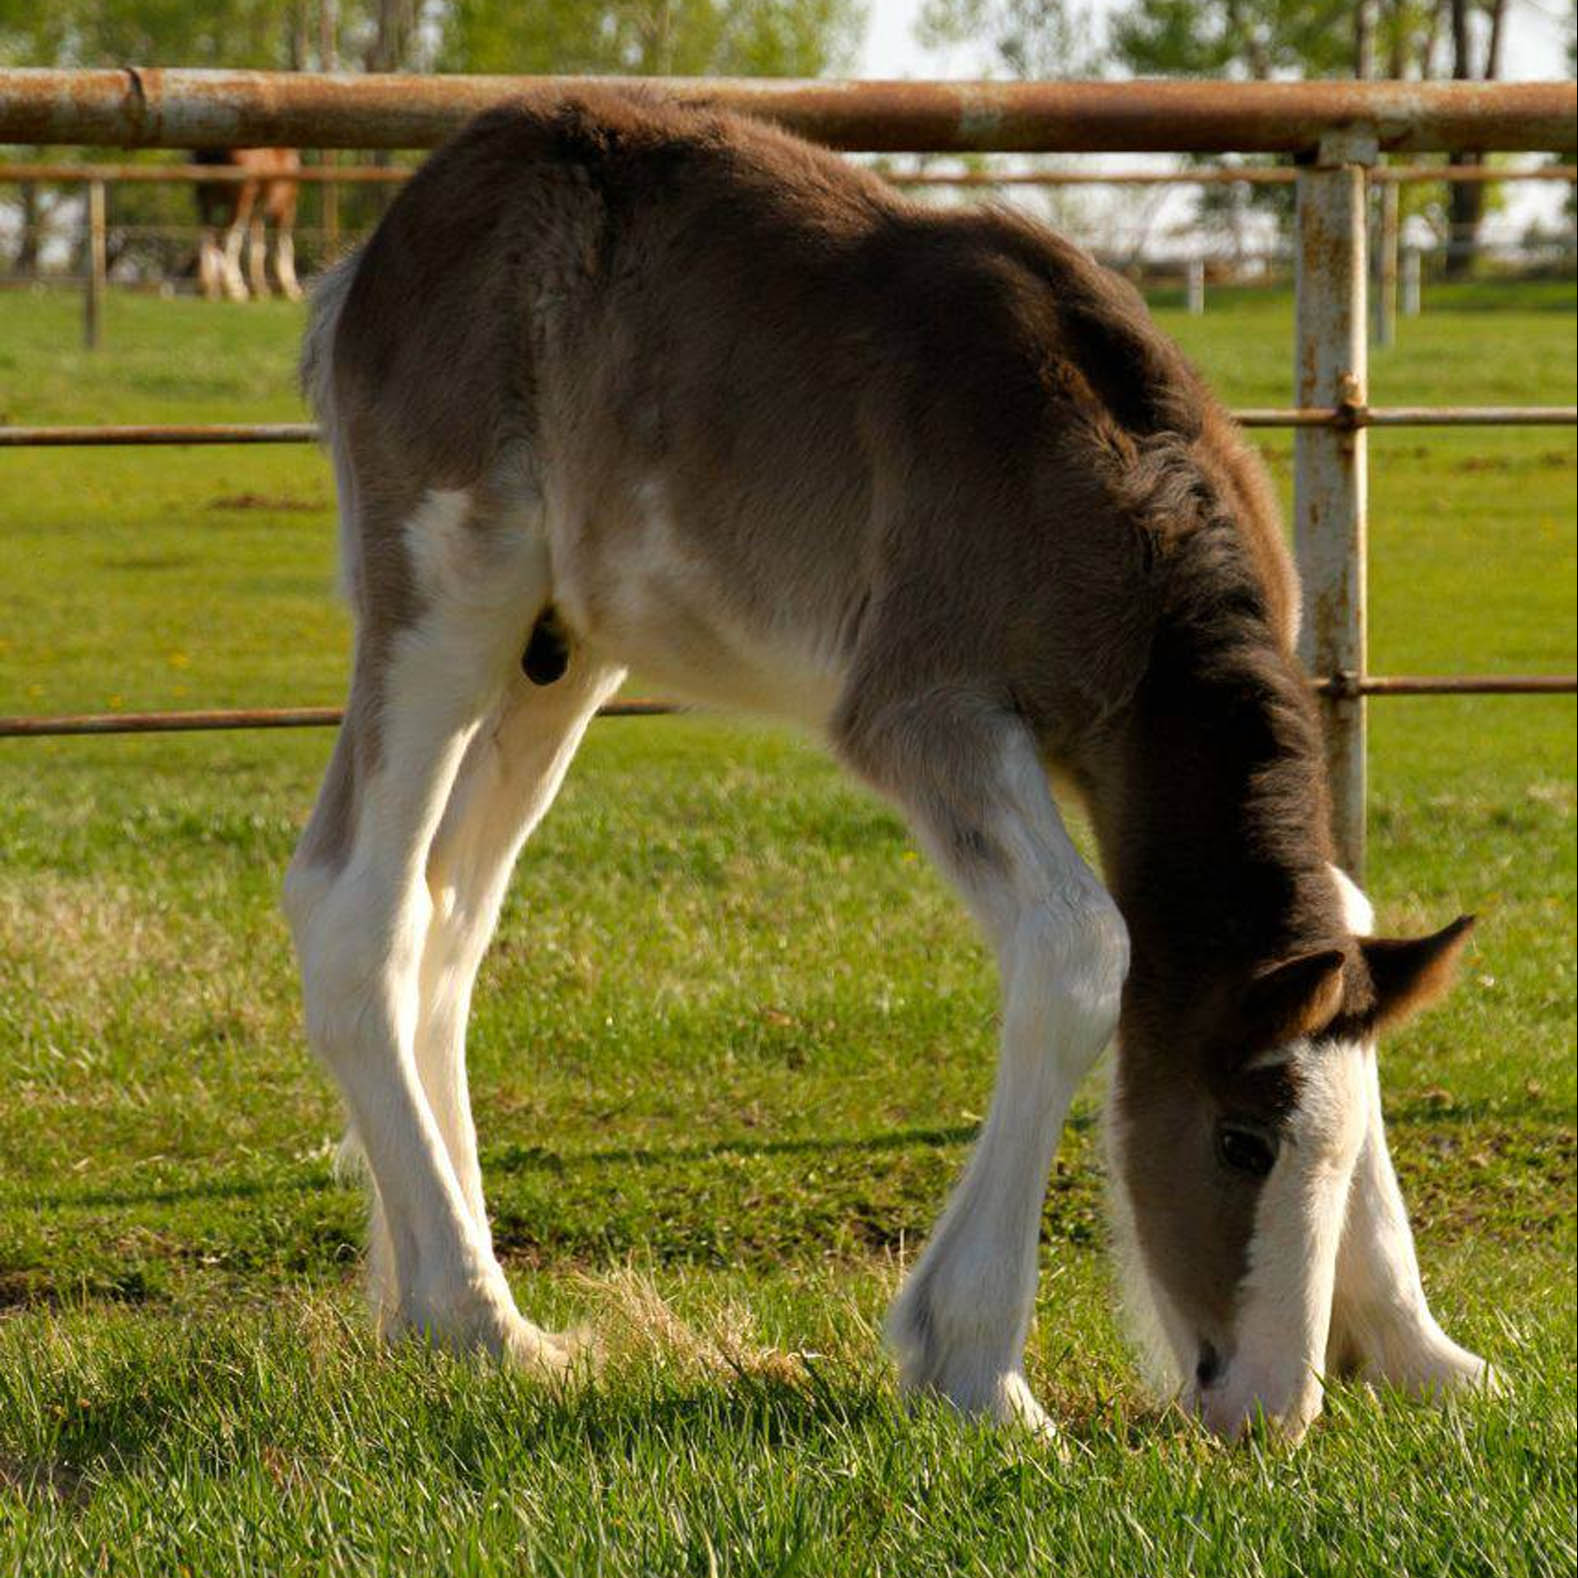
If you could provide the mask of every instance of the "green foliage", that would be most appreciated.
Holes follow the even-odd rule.
[[[851,63],[865,19],[861,0],[614,0],[610,3],[515,4],[515,0],[455,0],[446,17],[441,62],[445,69],[511,73],[609,73],[643,75],[743,75],[816,76]]]
[[[1349,0],[1192,0],[1136,0],[1113,17],[1110,36],[1114,59],[1139,75],[1247,75],[1260,79],[1287,72],[1309,77],[1352,73],[1352,6]]]
[[[291,40],[299,35],[302,9],[294,0],[124,0],[0,0],[0,58],[14,64],[78,67],[115,66],[132,63],[201,67],[282,68],[301,63],[291,59]]]
[[[916,38],[925,48],[989,41],[999,67],[1009,75],[1023,80],[1096,75],[1101,65],[1094,8],[1061,0],[924,0],[915,29]]]

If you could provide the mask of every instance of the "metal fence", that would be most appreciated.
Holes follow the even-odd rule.
[[[1375,425],[1575,424],[1574,408],[1375,408],[1367,396],[1367,184],[1383,153],[1424,154],[1455,150],[1572,152],[1578,148],[1578,85],[1571,83],[847,83],[670,79],[661,90],[682,102],[727,107],[765,117],[836,148],[887,152],[1282,152],[1298,156],[1295,407],[1237,413],[1246,426],[1295,428],[1295,545],[1307,599],[1302,654],[1322,695],[1340,858],[1358,876],[1364,857],[1366,703],[1369,695],[1571,692],[1573,676],[1475,677],[1375,676],[1368,673],[1366,632],[1367,430]],[[525,92],[561,94],[585,85],[583,79],[357,77],[129,68],[113,72],[0,71],[0,142],[130,147],[277,146],[419,148],[439,143],[476,111]],[[333,708],[0,720],[0,735],[333,724]],[[306,424],[179,428],[0,430],[0,444],[307,441],[314,433]],[[663,703],[634,703],[618,710],[662,711]]]
[[[92,349],[102,345],[103,301],[109,280],[109,232],[122,239],[185,239],[200,233],[202,226],[109,222],[109,197],[117,185],[240,184],[256,177],[236,167],[174,163],[36,162],[0,162],[0,185],[86,185],[81,241],[83,286],[85,343]],[[1418,246],[1402,246],[1398,188],[1412,184],[1578,183],[1578,165],[1551,161],[1514,167],[1479,164],[1375,165],[1366,175],[1376,195],[1373,332],[1379,345],[1394,342],[1400,301],[1404,316],[1419,316],[1424,253]],[[1290,165],[1216,165],[1168,170],[1040,168],[884,171],[891,183],[904,189],[949,191],[1082,188],[1235,187],[1293,186],[1298,172]],[[413,171],[401,166],[340,166],[326,153],[321,164],[305,164],[290,180],[324,190],[323,226],[294,226],[296,239],[313,238],[332,257],[342,244],[337,190],[341,185],[386,187],[403,183]],[[1163,270],[1183,277],[1187,310],[1196,316],[1205,310],[1208,257],[1205,249],[1173,257]],[[1494,251],[1479,239],[1453,237],[1443,253],[1479,256]],[[1235,257],[1236,264],[1285,265],[1288,256],[1280,251]],[[1135,278],[1139,255],[1129,255],[1120,265]],[[1552,237],[1571,254],[1570,238]]]

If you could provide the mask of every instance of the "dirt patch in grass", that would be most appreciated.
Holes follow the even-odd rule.
[[[268,494],[247,491],[238,494],[221,496],[210,500],[207,507],[212,510],[235,511],[316,512],[330,508],[328,501],[322,498],[302,498],[289,495]]]

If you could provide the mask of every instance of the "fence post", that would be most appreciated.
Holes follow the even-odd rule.
[[[1417,318],[1421,311],[1421,293],[1422,260],[1420,249],[1411,245],[1405,252],[1403,258],[1403,279],[1402,310],[1404,317]]]
[[[1192,316],[1203,315],[1205,308],[1205,268],[1203,258],[1190,258],[1187,265],[1187,313]]]
[[[1374,339],[1379,346],[1386,347],[1395,343],[1398,305],[1398,287],[1400,191],[1398,183],[1390,180],[1380,184],[1379,201],[1380,208],[1377,244],[1375,320]]]
[[[1358,686],[1366,671],[1366,433],[1361,426],[1299,428],[1295,441],[1295,548],[1303,583],[1301,655],[1313,674],[1337,682],[1322,701],[1336,849],[1341,866],[1357,880],[1363,880],[1366,789],[1366,711]],[[1378,158],[1375,134],[1349,130],[1324,137],[1313,161],[1300,166],[1297,177],[1298,251],[1296,287],[1298,406],[1356,408],[1367,400],[1366,171]]]
[[[104,297],[106,277],[106,225],[105,182],[95,179],[89,183],[87,214],[88,242],[88,270],[85,299],[84,342],[87,349],[96,350],[101,347]]]

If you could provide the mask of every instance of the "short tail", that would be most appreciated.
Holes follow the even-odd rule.
[[[354,476],[335,404],[334,349],[340,315],[360,263],[360,252],[351,253],[322,275],[314,285],[299,366],[300,387],[317,422],[334,466],[339,509],[342,591],[353,609],[360,613],[362,602],[361,547],[355,524],[356,517]]]

